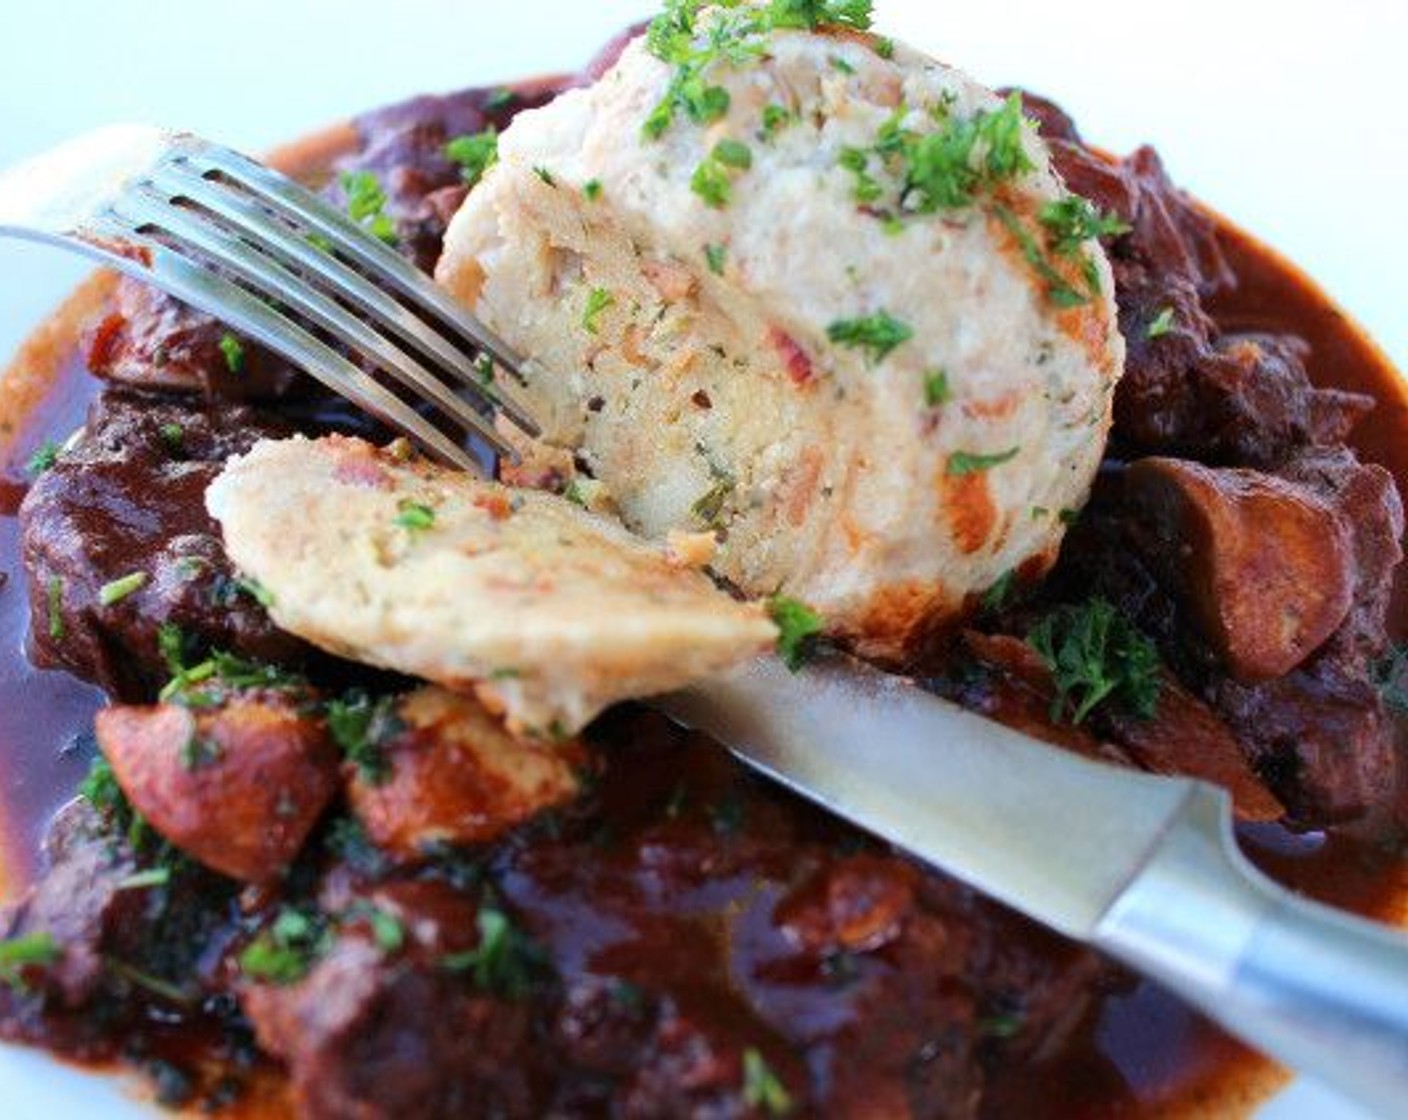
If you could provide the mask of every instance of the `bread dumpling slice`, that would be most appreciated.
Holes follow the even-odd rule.
[[[619,525],[552,494],[512,489],[397,454],[358,439],[335,436],[262,442],[230,463],[207,491],[207,507],[220,524],[232,562],[268,591],[268,611],[279,626],[335,654],[475,693],[520,732],[541,737],[571,734],[614,701],[660,693],[724,670],[769,648],[776,634],[763,606],[735,601],[700,572],[675,563],[667,549],[637,540]]]

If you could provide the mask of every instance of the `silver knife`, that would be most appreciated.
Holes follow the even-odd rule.
[[[770,656],[715,680],[651,701],[673,719],[715,737],[746,763],[805,797],[1062,934],[1085,942],[1169,988],[1236,1035],[1285,1064],[1315,1075],[1384,1117],[1408,1115],[1408,936],[1294,896],[1255,870],[1235,848],[1227,793],[1205,782],[1151,775],[1086,760],[943,701],[910,682],[838,656],[794,674]]]

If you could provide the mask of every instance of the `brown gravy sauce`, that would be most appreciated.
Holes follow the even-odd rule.
[[[47,437],[61,441],[79,425],[97,386],[84,368],[78,335],[110,291],[110,278],[99,275],[83,286],[30,340],[0,380],[0,897],[18,890],[39,870],[41,838],[54,811],[72,796],[93,752],[88,732],[102,694],[64,674],[35,670],[24,655],[29,609],[15,515],[26,488],[24,462]],[[1151,984],[1102,995],[1073,1042],[1061,1055],[990,1080],[984,1114],[991,1117],[1086,1117],[1236,1115],[1249,1110],[1284,1081],[1286,1076]],[[1297,268],[1214,214],[1241,287],[1210,308],[1223,327],[1297,333],[1312,346],[1308,368],[1315,383],[1370,393],[1380,403],[1350,441],[1364,459],[1385,465],[1408,492],[1408,390],[1384,354]],[[1366,914],[1408,922],[1408,873],[1399,846],[1346,835],[1295,836],[1275,825],[1240,830],[1244,849],[1264,870],[1299,892]],[[272,163],[312,178],[354,139],[344,126],[275,154]],[[241,1117],[283,1115],[278,1087],[271,1083],[235,1110]],[[1398,637],[1408,634],[1408,580],[1400,575],[1390,628]]]

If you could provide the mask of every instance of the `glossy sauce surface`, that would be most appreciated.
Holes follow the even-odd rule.
[[[23,654],[29,612],[14,514],[24,493],[24,460],[44,438],[62,439],[79,424],[94,387],[72,347],[60,367],[53,389],[10,440],[0,490],[0,728],[0,807],[8,888],[18,888],[40,865],[38,845],[51,814],[72,794],[91,752],[86,736],[99,693],[67,676],[32,670]],[[1250,1070],[1249,1054],[1150,984],[1128,984],[1101,997],[1064,1053],[991,1078],[984,1112],[991,1116],[1115,1116],[1150,1113],[1207,1099]],[[1298,273],[1245,237],[1224,227],[1224,240],[1242,287],[1215,308],[1220,322],[1227,328],[1255,328],[1301,334],[1313,347],[1309,367],[1316,383],[1371,392],[1381,404],[1352,441],[1364,457],[1388,465],[1403,486],[1408,480],[1408,411],[1400,383],[1382,355]],[[1278,828],[1263,826],[1242,836],[1248,854],[1280,880],[1319,898],[1373,915],[1388,911],[1401,884],[1401,861],[1396,851],[1380,843],[1343,837],[1293,836]],[[718,939],[720,931],[683,913],[665,934],[673,941],[683,938]],[[516,880],[520,903],[533,910],[534,882],[527,875]],[[1403,579],[1393,629],[1404,631]],[[738,885],[721,881],[706,890],[728,892]],[[610,860],[604,860],[599,874],[611,875]],[[812,1007],[797,1013],[818,1014],[826,1009]],[[588,943],[573,934],[583,952]]]

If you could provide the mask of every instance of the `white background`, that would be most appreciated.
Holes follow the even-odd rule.
[[[1012,0],[970,4],[877,0],[878,25],[993,84],[1019,84],[1052,96],[1074,115],[1087,138],[1115,151],[1155,142],[1177,180],[1300,263],[1375,335],[1400,367],[1408,367],[1408,84],[1408,0],[1342,0],[1334,2],[1197,0],[1155,5],[1131,0]],[[4,0],[0,22],[0,167],[98,124],[127,120],[182,126],[253,152],[361,110],[402,97],[580,65],[621,24],[652,12],[650,0],[385,0],[375,5],[343,0],[247,0],[237,3]],[[0,361],[11,352],[28,328],[85,271],[82,264],[53,250],[0,241]],[[53,1107],[54,1081],[38,1085],[29,1065],[0,1051],[0,1113],[8,1120],[36,1120],[75,1113]],[[1356,1116],[1300,1085],[1264,1113],[1279,1120]]]

